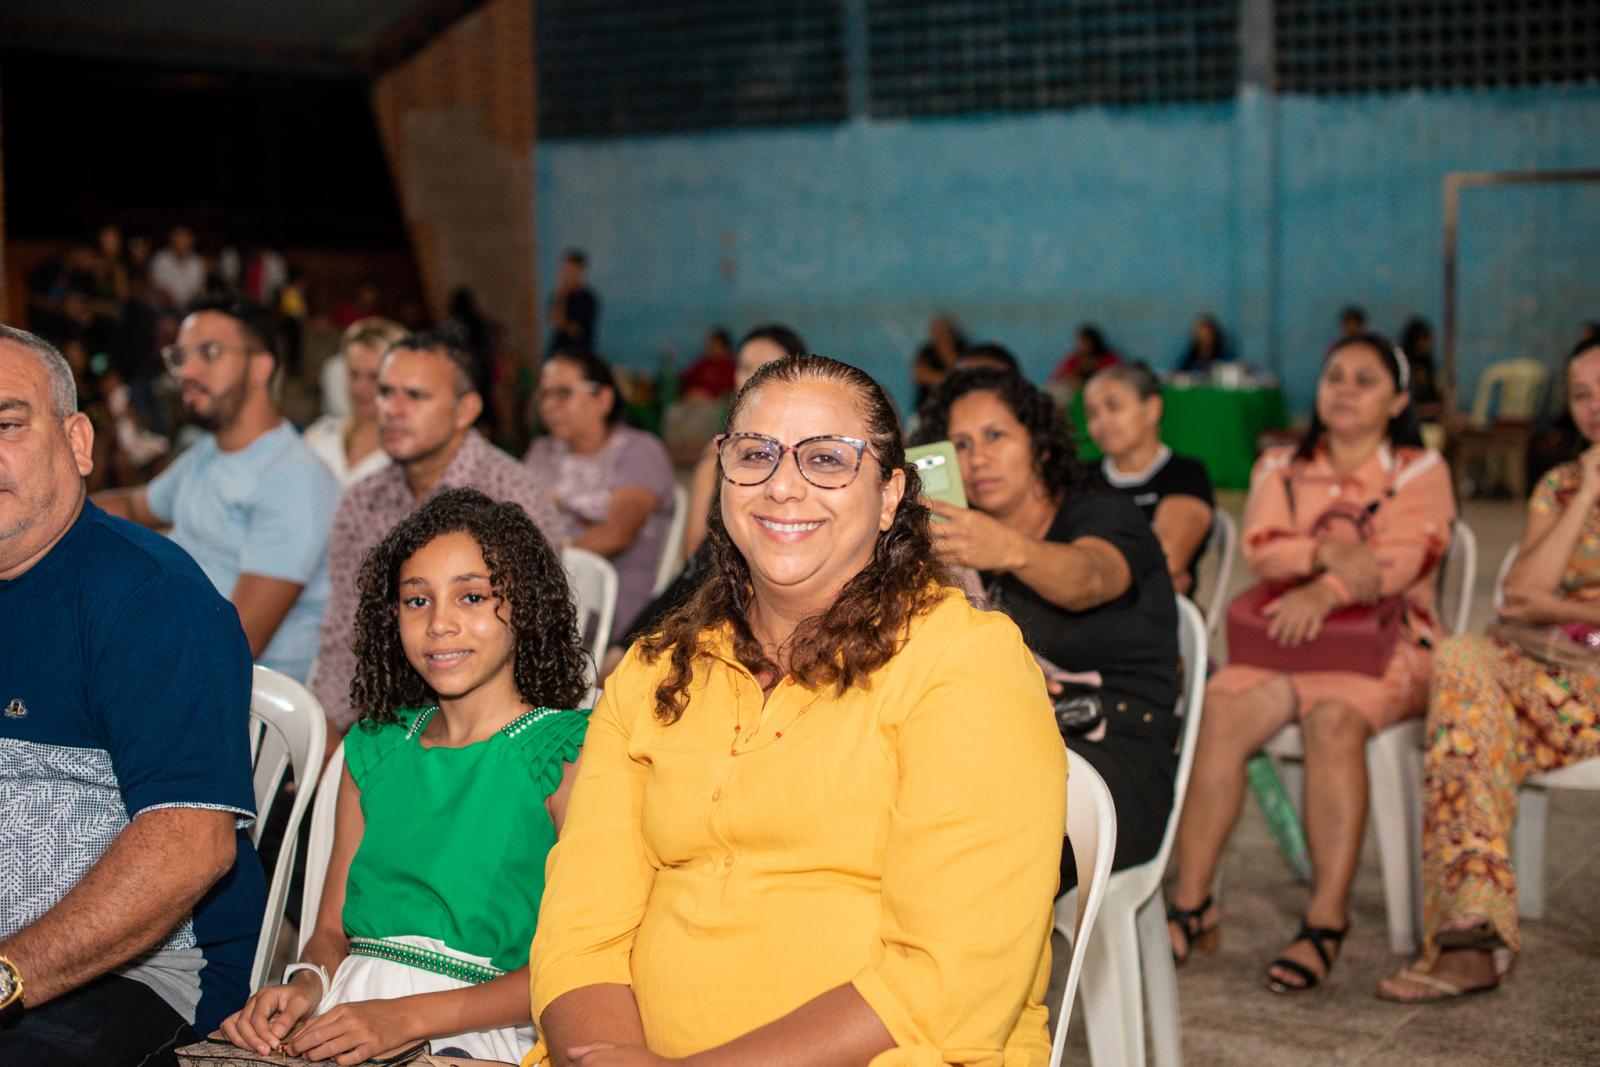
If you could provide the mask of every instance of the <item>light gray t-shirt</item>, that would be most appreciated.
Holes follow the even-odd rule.
[[[214,435],[208,434],[165,469],[147,488],[147,504],[157,518],[172,525],[172,538],[194,558],[221,594],[230,598],[242,572],[298,583],[304,588],[257,662],[304,683],[317,650],[318,631],[328,594],[328,541],[340,494],[339,484],[323,462],[306,446],[291,424],[284,421],[240,451],[221,452]]]

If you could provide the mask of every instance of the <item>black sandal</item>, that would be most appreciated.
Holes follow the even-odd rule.
[[[1305,941],[1310,944],[1323,962],[1324,972],[1320,977],[1305,966],[1292,959],[1280,957],[1269,965],[1267,980],[1268,988],[1275,993],[1284,994],[1303,992],[1314,988],[1328,977],[1343,941],[1349,929],[1349,925],[1339,929],[1312,926],[1303,919],[1293,942]],[[1302,984],[1287,983],[1273,976],[1271,972],[1275,968],[1289,971],[1302,979]],[[1329,942],[1333,945],[1330,951]]]
[[[1181,965],[1196,951],[1211,953],[1216,951],[1220,944],[1220,921],[1207,926],[1202,924],[1203,914],[1213,906],[1213,899],[1209,894],[1197,908],[1185,909],[1169,904],[1166,916],[1168,922],[1177,925],[1183,933],[1187,949],[1181,956],[1174,948],[1173,955],[1175,965]]]

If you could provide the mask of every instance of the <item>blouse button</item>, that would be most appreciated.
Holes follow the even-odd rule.
[[[1152,721],[1152,713],[1145,713],[1143,716],[1143,721],[1147,723]]]
[[[731,868],[734,864],[735,861],[733,856],[730,855],[724,858],[724,868]]]
[[[1124,712],[1127,710],[1127,706],[1125,702],[1118,702],[1116,706],[1116,710],[1120,712]]]
[[[721,794],[720,788],[718,788],[713,790],[711,797],[712,802],[716,802],[720,800]]]

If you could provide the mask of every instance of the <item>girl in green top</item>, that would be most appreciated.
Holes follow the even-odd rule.
[[[474,489],[455,489],[433,498],[396,526],[363,562],[354,646],[359,662],[351,697],[367,714],[344,741],[334,840],[316,928],[283,985],[264,988],[222,1024],[226,1037],[241,1048],[353,1063],[393,1053],[428,1038],[435,1051],[516,1063],[534,1042],[526,961],[543,889],[545,860],[561,826],[588,710],[571,710],[586,694],[586,661],[561,562],[518,505],[495,502]]]

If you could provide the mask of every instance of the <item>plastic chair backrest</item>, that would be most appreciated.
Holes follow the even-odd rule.
[[[1476,536],[1469,525],[1458,517],[1453,521],[1451,542],[1440,565],[1438,577],[1438,594],[1439,616],[1449,634],[1462,634],[1467,632],[1474,588],[1477,580],[1478,549]],[[1446,607],[1454,590],[1454,606]]]
[[[1208,672],[1209,643],[1206,624],[1199,611],[1189,599],[1179,595],[1177,599],[1180,662],[1183,670],[1179,709],[1182,720],[1182,737],[1174,785],[1172,808],[1160,847],[1151,864],[1157,872],[1164,871],[1175,837],[1193,764],[1199,729],[1204,710],[1204,698]]]
[[[605,658],[613,625],[618,592],[618,578],[615,570],[609,561],[594,553],[570,546],[562,549],[562,559],[576,607],[580,634],[592,657],[593,663],[587,680],[592,684],[596,681],[598,668]]]
[[[1504,582],[1519,553],[1521,543],[1513,543],[1509,548],[1499,567],[1495,578],[1493,600],[1494,607],[1497,613],[1504,605]]]
[[[1549,377],[1549,369],[1537,360],[1523,358],[1498,362],[1485,369],[1479,380],[1474,398],[1472,421],[1479,426],[1487,426],[1491,420],[1491,408],[1495,419],[1531,422],[1540,414],[1544,387]],[[1497,406],[1494,399],[1497,389],[1499,393]]]
[[[1226,614],[1228,592],[1235,560],[1239,535],[1238,524],[1230,514],[1219,507],[1214,509],[1210,551],[1216,555],[1217,563],[1204,617],[1206,634],[1215,638]]]
[[[252,969],[251,989],[260,988],[275,953],[295,861],[300,825],[315,794],[316,779],[326,745],[326,720],[320,703],[298,682],[261,665],[253,666],[250,717],[251,752],[254,763],[254,784],[258,814],[250,832],[256,844],[287,772],[292,768],[296,786],[282,842],[269,883],[267,903]]]
[[[673,491],[674,508],[658,564],[652,594],[660,594],[680,572],[684,564],[683,551],[689,504],[689,493],[682,485],[674,484]]]
[[[1117,828],[1113,799],[1104,781],[1087,760],[1068,749],[1068,770],[1066,832],[1079,874],[1078,911],[1074,929],[1067,978],[1057,1018],[1051,1067],[1059,1067],[1062,1061],[1068,1024],[1092,929],[1099,912],[1111,871],[1116,842]]]
[[[329,759],[319,781],[316,802],[312,810],[306,860],[306,869],[301,911],[298,948],[301,952],[315,930],[333,842],[339,784],[345,766],[342,740]]]

